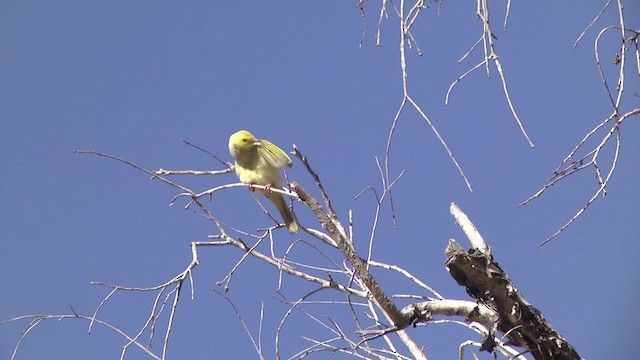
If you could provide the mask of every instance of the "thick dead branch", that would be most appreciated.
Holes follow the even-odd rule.
[[[539,310],[530,304],[517,289],[506,273],[491,256],[473,248],[467,252],[454,240],[450,240],[446,250],[446,257],[445,266],[453,278],[461,285],[466,287],[468,294],[496,311],[499,317],[498,330],[505,334],[512,344],[528,350],[538,360],[580,360],[580,356],[570,343],[565,339],[548,323]]]

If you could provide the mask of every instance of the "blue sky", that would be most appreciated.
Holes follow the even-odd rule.
[[[365,186],[381,187],[374,157],[383,158],[389,128],[402,98],[396,18],[383,21],[381,49],[374,45],[379,3],[365,4],[369,31],[360,48],[363,26],[362,15],[353,2],[261,1],[188,2],[2,1],[0,5],[0,157],[4,173],[0,181],[2,208],[0,270],[5,288],[0,300],[0,320],[25,314],[70,313],[69,304],[79,313],[90,315],[109,290],[89,284],[90,280],[133,286],[151,286],[165,282],[185,269],[191,259],[190,244],[217,232],[214,226],[199,214],[168,204],[177,191],[123,164],[95,156],[72,154],[73,149],[91,149],[118,155],[147,168],[216,170],[222,165],[180,142],[184,138],[228,161],[227,139],[232,132],[244,128],[289,150],[296,143],[319,174],[343,223],[353,209],[356,248],[364,255],[375,210],[372,194],[353,199]],[[629,357],[635,326],[627,319],[640,292],[638,216],[640,193],[640,129],[635,117],[623,123],[621,156],[606,198],[598,200],[573,226],[546,247],[537,246],[584,205],[597,186],[589,170],[567,179],[525,208],[516,205],[539,189],[572,147],[611,110],[594,62],[593,42],[599,29],[618,22],[614,7],[608,10],[575,50],[572,43],[604,4],[571,0],[544,5],[512,3],[508,32],[502,32],[503,4],[491,4],[494,32],[514,104],[536,146],[529,148],[510,113],[494,66],[490,79],[480,70],[455,87],[448,107],[443,98],[451,82],[482,59],[479,51],[461,64],[455,63],[481,35],[481,23],[474,18],[476,4],[448,2],[424,10],[412,31],[425,55],[407,52],[410,91],[445,138],[476,190],[470,194],[439,143],[416,111],[406,110],[399,123],[391,150],[391,177],[406,171],[393,191],[399,229],[392,228],[387,202],[383,209],[373,252],[373,259],[402,266],[449,298],[469,299],[443,268],[443,252],[449,238],[465,240],[449,214],[449,203],[455,201],[471,217],[518,288],[587,359]],[[169,350],[170,358],[256,358],[255,352],[227,302],[211,291],[243,254],[231,248],[201,249],[201,265],[194,270],[195,300],[183,292]],[[17,358],[118,359],[124,339],[100,326],[88,336],[85,320],[43,323],[28,335]],[[252,259],[235,274],[229,294],[256,334],[261,304],[265,304],[264,347],[268,358],[273,356],[273,331],[288,308],[277,300],[277,272]],[[245,189],[232,188],[215,195],[208,205],[226,223],[249,230],[272,225]],[[432,359],[455,358],[459,342],[478,337],[458,325],[433,325],[408,331]],[[125,293],[113,297],[102,309],[102,318],[134,334],[145,321],[153,294]],[[282,356],[288,358],[308,345],[301,335],[328,337],[327,332],[298,313],[283,333]],[[0,325],[0,358],[8,358],[28,321]],[[197,191],[237,181],[233,175],[171,178]],[[390,293],[421,293],[412,284],[392,273],[376,273]],[[624,105],[626,111],[639,105],[640,83],[630,61]],[[283,293],[294,300],[313,289],[309,284],[285,276]],[[317,195],[313,182],[297,160],[289,176]],[[626,1],[627,26],[638,28],[640,9],[633,1]],[[320,227],[309,210],[296,203],[296,213],[303,226]],[[619,39],[612,33],[602,51],[609,70]],[[295,237],[281,231],[276,238],[279,252],[298,238],[314,241],[302,232]],[[320,266],[330,265],[304,248],[296,259]],[[343,307],[316,308],[320,314],[341,313]],[[145,358],[141,351],[132,350],[128,358]],[[328,293],[316,298],[343,298]]]

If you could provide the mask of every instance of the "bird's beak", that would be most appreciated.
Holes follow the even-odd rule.
[[[255,140],[257,141],[254,141],[253,145],[256,146],[262,146],[262,142],[259,140]]]

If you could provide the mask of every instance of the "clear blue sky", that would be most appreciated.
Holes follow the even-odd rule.
[[[90,315],[108,291],[88,283],[93,280],[139,287],[161,284],[185,269],[191,258],[189,244],[217,232],[214,226],[198,214],[167,204],[177,191],[125,165],[94,156],[73,154],[72,149],[93,149],[118,155],[151,169],[221,169],[220,163],[180,143],[184,138],[229,161],[227,136],[243,127],[289,151],[294,143],[306,154],[321,177],[340,217],[346,223],[348,210],[353,208],[357,246],[364,256],[374,209],[372,194],[353,199],[367,185],[381,186],[373,156],[383,157],[390,124],[401,100],[397,23],[392,14],[383,24],[381,49],[374,47],[378,3],[366,3],[369,32],[360,48],[363,20],[354,2],[288,1],[146,1],[124,2],[84,1],[1,1],[0,6],[0,197],[2,204],[0,267],[4,289],[0,298],[0,320],[32,313],[70,313],[68,302],[79,313]],[[392,146],[392,176],[406,170],[394,191],[399,230],[392,229],[388,206],[383,209],[373,255],[376,260],[400,265],[451,299],[469,299],[443,268],[443,252],[449,238],[465,240],[448,213],[449,203],[455,200],[477,225],[500,263],[526,297],[587,359],[629,358],[635,338],[635,304],[640,292],[638,216],[640,212],[640,129],[637,118],[623,124],[622,153],[606,199],[600,199],[570,229],[544,248],[537,245],[576,212],[596,189],[591,171],[577,174],[525,208],[515,206],[537,190],[574,145],[611,110],[594,63],[593,40],[601,27],[618,23],[612,7],[575,50],[572,43],[605,2],[570,1],[545,3],[513,3],[508,31],[502,32],[503,3],[492,3],[493,26],[514,103],[537,148],[529,149],[508,109],[495,68],[489,80],[482,71],[474,73],[454,90],[449,106],[443,105],[448,84],[482,59],[478,51],[462,64],[455,63],[480,36],[481,24],[475,17],[475,3],[444,2],[439,14],[436,6],[422,12],[413,33],[425,55],[408,54],[410,89],[450,145],[476,190],[470,194],[425,122],[410,110],[402,116]],[[227,303],[211,291],[243,254],[233,249],[203,249],[194,277],[197,295],[193,301],[183,292],[169,351],[173,359],[226,358],[256,358],[254,350]],[[41,324],[26,339],[17,359],[117,359],[125,340],[100,326],[88,335],[85,321],[71,320]],[[255,335],[262,301],[265,305],[264,348],[268,358],[273,356],[273,331],[287,308],[275,299],[278,279],[274,270],[252,259],[234,276],[230,293]],[[245,189],[233,188],[215,196],[209,205],[224,222],[250,230],[271,224]],[[479,337],[456,325],[435,325],[408,330],[433,359],[454,359],[459,342]],[[134,334],[145,321],[153,295],[129,292],[115,296],[102,308],[102,318]],[[300,335],[329,336],[299,313],[283,333],[282,356],[287,358],[308,345]],[[0,326],[0,358],[8,358],[27,321]],[[173,178],[198,191],[237,180],[231,175],[215,177]],[[382,285],[399,294],[420,291],[400,277],[380,272]],[[285,276],[283,293],[294,300],[314,288],[296,279]],[[639,80],[632,72],[627,78],[627,107],[638,107]],[[316,193],[313,182],[297,160],[289,177]],[[640,9],[633,1],[626,1],[628,26],[638,28]],[[302,225],[319,227],[309,210],[298,204],[295,210]],[[282,231],[277,239],[281,251],[296,238],[313,239],[301,232],[295,238]],[[298,259],[320,266],[330,265],[302,250]],[[603,56],[609,66],[615,50],[610,46]],[[146,358],[139,350],[132,350],[128,359]],[[318,309],[319,314],[331,314],[339,306]]]

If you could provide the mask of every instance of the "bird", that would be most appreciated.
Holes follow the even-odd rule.
[[[284,151],[274,144],[264,139],[258,139],[247,130],[240,130],[231,135],[229,139],[229,150],[235,161],[235,171],[241,183],[249,185],[249,189],[265,195],[276,207],[281,215],[288,230],[292,234],[297,232],[299,227],[296,217],[289,208],[281,193],[273,192],[269,189],[273,188],[282,189],[282,179],[278,169],[285,166],[291,168],[293,164],[290,158]],[[265,186],[266,190],[251,188],[252,184]]]

